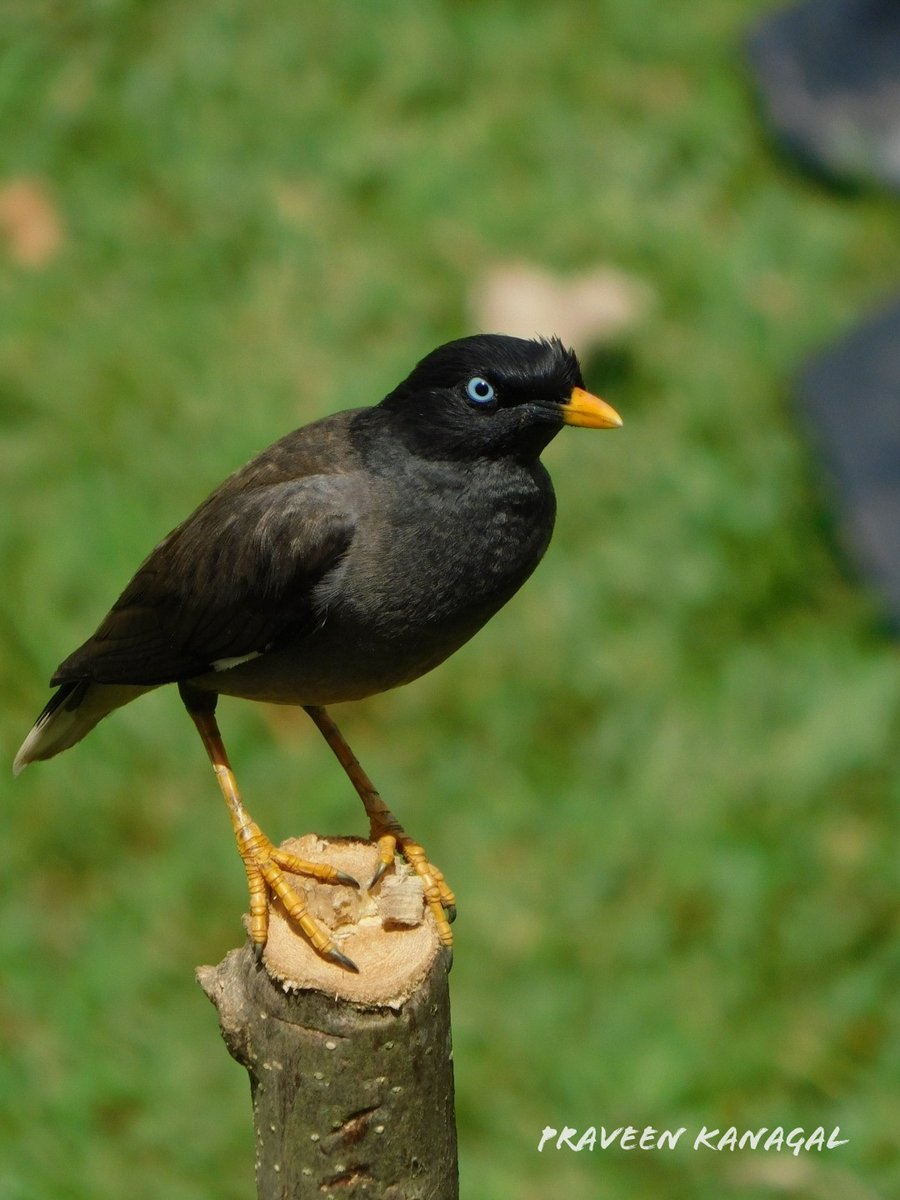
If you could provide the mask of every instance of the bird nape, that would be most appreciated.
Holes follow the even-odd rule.
[[[318,954],[346,969],[357,970],[316,920],[284,872],[358,886],[356,881],[331,867],[307,863],[277,848],[251,819],[241,799],[214,715],[219,694],[303,707],[317,725],[362,799],[381,863],[370,887],[391,867],[398,849],[420,877],[441,941],[450,946],[455,900],[442,875],[388,809],[324,708],[331,703],[354,700],[407,683],[433,668],[471,637],[520,588],[547,549],[555,518],[555,493],[538,456],[564,425],[614,429],[622,421],[611,407],[586,391],[576,356],[556,339],[526,340],[500,335],[478,335],[444,344],[421,361],[404,382],[375,406],[335,414],[291,432],[234,473],[150,553],[92,637],[61,663],[50,683],[58,687],[16,755],[14,772],[76,744],[107,714],[157,686],[175,682],[203,741],[228,807],[250,890],[250,936],[260,954],[267,938],[269,899],[276,896]]]

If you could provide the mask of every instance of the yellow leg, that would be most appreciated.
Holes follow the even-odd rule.
[[[311,945],[320,956],[354,972],[359,970],[352,961],[342,954],[326,930],[309,914],[306,900],[286,879],[284,871],[310,876],[321,881],[359,887],[356,880],[331,866],[311,863],[278,849],[250,817],[243,805],[214,714],[207,701],[202,707],[193,707],[183,688],[182,695],[207,751],[230,814],[238,849],[246,870],[250,897],[250,938],[260,955],[267,939],[269,893],[277,897],[291,920],[298,926]]]
[[[398,845],[406,860],[422,880],[426,902],[434,917],[441,942],[448,947],[454,942],[450,924],[456,914],[455,896],[438,868],[428,861],[424,849],[408,835],[383,800],[326,710],[319,706],[305,706],[305,710],[313,720],[344,769],[363,803],[370,823],[370,836],[378,845],[380,863],[370,887],[378,882],[393,862]]]

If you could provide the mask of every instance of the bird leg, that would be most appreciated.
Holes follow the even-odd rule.
[[[377,843],[380,863],[370,887],[379,881],[393,862],[398,844],[404,857],[423,882],[425,900],[435,920],[440,941],[447,946],[452,946],[453,939],[450,924],[456,916],[455,897],[439,869],[427,860],[423,847],[408,835],[386,804],[355,756],[335,723],[322,706],[304,706],[305,710],[317,726],[345,771],[363,803],[370,823],[370,838]]]
[[[315,878],[321,882],[341,884],[359,888],[358,881],[330,865],[310,863],[276,847],[251,818],[244,807],[215,717],[216,695],[194,691],[180,685],[182,698],[205,746],[230,814],[237,844],[247,875],[250,900],[250,937],[259,957],[267,941],[269,892],[279,899],[290,920],[298,926],[315,951],[323,958],[354,972],[358,972],[357,966],[338,949],[332,937],[309,913],[305,897],[288,883],[284,871]]]

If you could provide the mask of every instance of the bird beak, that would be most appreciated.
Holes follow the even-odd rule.
[[[562,414],[564,423],[568,425],[595,428],[617,428],[623,426],[622,418],[609,404],[581,388],[575,387],[568,398],[562,403]]]

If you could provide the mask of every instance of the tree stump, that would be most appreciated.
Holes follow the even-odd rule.
[[[261,965],[249,945],[230,952],[217,967],[198,967],[197,979],[218,1010],[222,1033],[230,1053],[249,1072],[256,1137],[256,1175],[259,1200],[301,1200],[333,1196],[388,1200],[458,1200],[458,1187],[448,980],[450,954],[440,944],[430,915],[424,909],[420,881],[402,866],[371,895],[363,889],[377,867],[377,854],[372,844],[354,839],[321,839],[311,835],[284,843],[286,850],[311,861],[327,861],[362,881],[361,891],[291,876],[291,882],[307,894],[311,912],[331,929],[340,947],[361,969],[358,976],[319,958],[286,919],[278,904],[271,906],[269,938]]]

